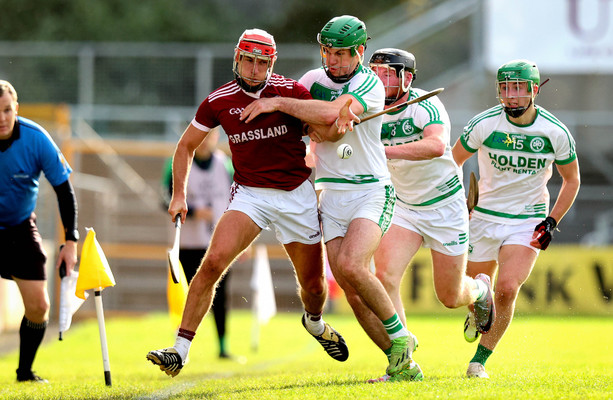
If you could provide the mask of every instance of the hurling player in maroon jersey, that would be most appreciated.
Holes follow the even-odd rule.
[[[344,362],[348,357],[348,349],[343,338],[321,317],[327,296],[327,287],[324,271],[320,228],[316,194],[309,178],[311,169],[305,165],[306,146],[302,139],[302,122],[295,117],[279,112],[264,114],[247,123],[239,119],[244,108],[256,99],[281,96],[304,99],[311,99],[309,91],[299,83],[272,72],[277,55],[274,37],[261,29],[248,29],[241,36],[235,50],[233,69],[235,79],[212,92],[201,104],[194,118],[178,142],[173,159],[173,194],[168,210],[174,221],[177,216],[184,222],[187,213],[186,194],[186,182],[195,150],[213,127],[221,125],[228,136],[235,171],[229,206],[217,224],[208,251],[191,283],[178,335],[174,347],[149,352],[147,358],[170,376],[176,376],[185,363],[192,340],[201,321],[210,309],[217,282],[233,262],[257,237],[263,229],[273,226],[294,267],[300,288],[299,292],[305,311],[301,321],[310,334],[314,336],[330,356]]]

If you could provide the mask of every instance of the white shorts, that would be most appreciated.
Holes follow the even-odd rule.
[[[530,245],[535,227],[541,220],[530,220],[517,225],[507,225],[496,222],[492,222],[477,218],[473,215],[470,221],[470,239],[468,261],[480,262],[496,260],[497,262],[500,248],[505,245],[521,245],[529,248],[539,254],[540,250]]]
[[[422,210],[418,210],[410,209],[400,201],[396,204],[392,224],[393,224],[417,233],[422,236],[424,240],[423,247],[430,248],[440,253],[451,256],[456,256],[464,254],[468,251],[468,238],[469,226],[468,211],[466,207],[466,203],[463,198],[459,198],[452,202],[434,209]]]
[[[242,212],[249,216],[260,228],[267,229],[270,225],[274,226],[277,239],[283,244],[295,242],[306,244],[315,244],[321,241],[321,234],[316,194],[311,182],[307,180],[297,188],[291,191],[268,188],[249,187],[233,183],[232,190],[232,197],[228,209]]]
[[[351,221],[357,218],[363,218],[368,219],[376,223],[381,229],[383,234],[389,229],[394,211],[395,199],[395,191],[392,185],[384,186],[361,190],[345,190],[323,189],[320,195],[320,210],[325,243],[337,237],[344,237]]]

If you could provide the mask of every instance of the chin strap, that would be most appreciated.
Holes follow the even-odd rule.
[[[530,104],[526,107],[521,107],[513,108],[507,107],[503,105],[503,108],[506,114],[513,118],[517,118],[523,115],[530,107],[533,103],[533,101],[531,98]]]
[[[260,90],[265,86],[267,82],[266,81],[262,82],[256,86],[252,86],[248,84],[237,74],[235,74],[235,79],[237,83],[243,90],[247,92],[254,93]]]
[[[333,82],[338,83],[345,83],[351,79],[356,73],[358,69],[359,66],[355,66],[357,67],[351,73],[341,76],[337,77],[331,74],[328,69],[325,69],[326,74]]]
[[[504,107],[504,110],[506,114],[513,118],[517,118],[521,116],[526,112],[528,108],[527,107],[517,108]]]

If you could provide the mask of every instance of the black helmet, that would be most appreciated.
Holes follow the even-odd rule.
[[[405,83],[405,71],[411,72],[413,76],[413,82],[416,78],[416,62],[413,54],[404,50],[392,48],[383,48],[375,51],[372,55],[369,62],[369,66],[373,69],[381,65],[385,65],[395,70],[400,82],[400,86],[396,97],[386,98],[386,105],[392,104],[409,91],[412,82]]]

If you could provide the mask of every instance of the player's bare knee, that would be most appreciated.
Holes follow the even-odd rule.
[[[453,309],[457,308],[460,306],[459,301],[459,297],[457,292],[450,291],[450,292],[441,293],[437,293],[437,296],[439,300],[446,308]]]
[[[504,303],[507,302],[514,302],[518,294],[519,290],[521,286],[515,282],[509,281],[498,281],[496,285],[495,294],[497,301]]]
[[[376,276],[381,282],[388,292],[393,289],[397,286],[394,282],[398,279],[394,279],[393,275],[381,270],[377,269],[376,273],[375,274]]]
[[[45,299],[40,299],[35,301],[30,301],[25,304],[25,314],[27,319],[31,321],[36,323],[40,323],[47,320],[48,313],[50,308],[49,302]]]
[[[219,253],[211,253],[206,255],[199,269],[207,272],[207,274],[213,275],[218,277],[222,275],[231,262],[225,254]]]
[[[303,289],[311,295],[316,296],[322,296],[326,291],[326,283],[322,276],[321,280],[320,278],[315,279],[311,279],[304,283]]]
[[[343,270],[343,275],[349,284],[355,287],[359,285],[356,285],[362,280],[362,276],[361,271],[357,268],[348,267]]]
[[[337,264],[340,271],[343,277],[348,283],[352,285],[356,282],[363,278],[364,269],[353,260],[347,257],[343,258],[339,257]]]
[[[197,272],[192,281],[192,284],[197,282],[207,284],[214,284],[219,281],[221,277],[224,273],[226,269],[223,264],[216,264],[205,262],[199,268]]]

